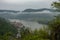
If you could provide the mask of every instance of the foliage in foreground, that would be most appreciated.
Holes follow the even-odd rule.
[[[51,36],[51,40],[60,40],[60,16],[57,16],[54,20],[49,23],[49,27],[51,35],[49,36]]]
[[[17,30],[16,28],[3,18],[0,18],[0,40],[6,40],[10,39],[14,36],[16,36]],[[12,37],[11,38],[11,36],[12,36]],[[9,37],[9,38],[8,39],[8,37]]]
[[[55,10],[60,12],[60,0],[57,2],[53,2],[52,5],[53,8],[55,8],[57,9]]]
[[[32,31],[27,28],[29,30],[23,31],[22,30],[23,34],[22,32],[23,35],[21,37],[22,40],[49,40],[49,34],[46,28],[44,27],[43,29],[37,30],[37,29],[33,31]]]
[[[56,18],[56,19],[53,20],[49,25],[49,27],[51,31],[51,40],[60,40],[60,16],[59,14]],[[57,2],[53,2],[52,6],[55,8],[56,8],[56,11],[57,9],[60,13],[60,0]]]

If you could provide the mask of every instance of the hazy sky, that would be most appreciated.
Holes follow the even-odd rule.
[[[0,0],[0,9],[4,9],[11,10],[23,10],[29,8],[37,9],[42,8],[50,8],[51,7],[51,3],[54,1],[57,1],[55,0]]]

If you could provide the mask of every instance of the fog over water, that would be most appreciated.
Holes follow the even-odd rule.
[[[51,20],[53,18],[53,16],[60,14],[60,12],[49,12],[49,11],[42,11],[42,12],[18,12],[18,13],[12,13],[12,12],[0,12],[0,17],[3,17],[10,20],[12,22],[16,21],[16,22],[19,22],[22,23],[25,27],[28,27],[31,28],[33,31],[34,29],[39,29],[42,28],[43,26],[48,26],[47,25],[42,23],[43,21],[42,22],[40,21],[41,22],[40,24],[36,21],[43,20],[44,18],[45,22],[47,22],[48,20]],[[42,24],[41,23],[42,23]]]
[[[33,30],[43,28],[45,26],[46,28],[47,25],[37,23],[39,22],[27,21],[15,19],[8,19],[12,22],[18,22],[22,23],[25,27],[28,27],[32,29]]]
[[[17,19],[8,19],[12,22],[16,22],[14,21],[22,23],[23,25],[32,29],[32,30],[37,29],[39,29],[43,27],[44,26],[48,26],[44,24],[39,24],[38,22],[34,21],[30,21]],[[50,13],[45,13],[46,14],[48,14],[52,16],[53,15],[58,15],[60,13],[58,12],[48,12]],[[27,14],[32,15],[34,14],[35,15],[36,14],[44,14],[44,13],[40,12],[41,13],[35,13],[35,14],[33,13],[35,12],[31,12],[30,14],[28,13],[29,12],[25,13],[25,16]],[[15,15],[19,15],[23,14],[24,15],[24,13],[19,13],[21,14],[18,13],[16,14],[12,14]]]

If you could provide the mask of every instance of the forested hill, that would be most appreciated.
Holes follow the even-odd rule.
[[[47,8],[43,8],[41,9],[26,9],[22,12],[41,12],[46,10],[47,11],[52,12],[56,12],[60,10],[51,9]]]
[[[9,10],[0,10],[0,12],[9,12],[16,13],[21,11]]]

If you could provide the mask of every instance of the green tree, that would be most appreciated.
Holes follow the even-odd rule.
[[[25,26],[20,29],[21,39],[25,38],[25,36],[29,35],[31,31],[30,28],[27,27],[27,29]]]
[[[60,40],[60,17],[58,15],[56,18],[49,23],[49,27],[51,35],[51,40]]]
[[[46,28],[44,28],[39,30],[35,29],[34,31],[28,30],[31,32],[25,31],[23,32],[24,36],[23,34],[24,37],[22,37],[22,40],[49,40],[49,34]],[[25,33],[26,33],[26,34],[25,35]]]
[[[51,35],[51,40],[60,40],[60,16],[59,14],[56,18],[49,23],[49,27]],[[60,0],[56,2],[51,3],[53,4],[51,5],[55,8],[56,8],[57,11],[60,11]]]
[[[54,9],[55,7],[57,11],[60,11],[60,0],[57,2],[53,2],[52,5]]]
[[[5,18],[0,18],[0,39],[4,39],[4,38],[8,37],[9,38],[8,36],[14,36],[15,38],[17,31],[17,30],[12,24],[11,25],[9,21],[4,19]],[[7,37],[5,37],[3,36],[5,35]],[[10,34],[8,35],[5,34]]]

